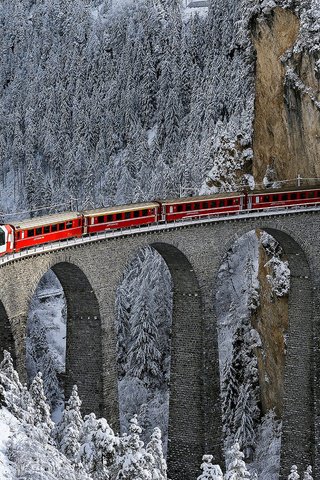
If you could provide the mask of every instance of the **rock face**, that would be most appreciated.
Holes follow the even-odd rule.
[[[291,11],[277,8],[267,16],[255,21],[253,25],[253,43],[257,54],[256,69],[256,90],[253,145],[254,154],[253,165],[253,173],[257,183],[261,182],[268,167],[274,169],[276,179],[286,179],[295,178],[299,174],[304,177],[320,177],[320,105],[319,74],[316,67],[317,58],[309,52],[292,53],[292,48],[298,36],[300,24],[298,19]]]
[[[284,376],[285,360],[286,360],[285,349],[285,335],[288,329],[288,297],[278,297],[272,292],[272,288],[266,276],[272,272],[267,263],[270,259],[266,253],[265,249],[260,244],[259,253],[259,265],[258,276],[260,288],[260,304],[252,320],[252,325],[258,332],[261,339],[262,348],[257,349],[257,355],[259,374],[259,380],[261,395],[261,403],[262,413],[264,414],[269,410],[274,408],[278,418],[282,418],[283,404]],[[258,229],[257,233],[259,237],[261,233]]]

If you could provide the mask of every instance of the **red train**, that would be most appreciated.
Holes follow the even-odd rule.
[[[19,221],[0,226],[0,255],[19,251],[36,245],[54,242],[66,239],[88,235],[103,231],[132,227],[160,222],[169,222],[189,218],[197,218],[215,215],[226,215],[244,210],[249,211],[255,211],[268,209],[309,205],[315,205],[320,203],[320,188],[310,187],[296,190],[274,190],[226,193],[207,196],[183,198],[126,205],[89,210],[78,212],[68,212]]]

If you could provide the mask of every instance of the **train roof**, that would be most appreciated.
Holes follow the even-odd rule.
[[[61,223],[69,220],[73,220],[78,218],[82,215],[78,212],[73,212],[69,211],[71,212],[66,212],[43,216],[30,219],[23,220],[12,222],[8,222],[16,229],[29,229],[43,226],[57,223]]]
[[[161,203],[165,205],[176,204],[194,202],[208,201],[212,200],[213,201],[217,199],[226,198],[232,198],[244,196],[244,192],[226,192],[222,193],[218,193],[210,195],[204,196],[182,197],[181,198],[162,200]]]
[[[249,189],[248,194],[254,194],[252,195],[259,194],[268,194],[284,192],[293,192],[297,193],[300,192],[309,191],[320,190],[320,185],[315,185],[313,186],[306,186],[302,187],[294,186],[288,187],[290,186],[285,186],[274,188],[267,188],[259,190],[250,190]]]
[[[148,209],[152,208],[159,207],[159,203],[155,202],[148,202],[146,203],[135,203],[124,205],[113,206],[96,209],[91,210],[87,210],[83,212],[82,212],[84,216],[96,216],[108,214],[121,212],[128,211],[132,211],[144,209]]]

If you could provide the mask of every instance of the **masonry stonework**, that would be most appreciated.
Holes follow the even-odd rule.
[[[25,380],[25,360],[26,321],[30,302],[40,279],[52,267],[64,289],[67,301],[67,334],[66,387],[69,392],[72,385],[77,382],[85,413],[92,410],[105,416],[116,431],[119,427],[117,387],[115,316],[115,302],[116,290],[121,281],[125,267],[142,247],[150,245],[159,252],[167,263],[173,279],[173,318],[171,344],[172,359],[170,384],[168,469],[171,480],[192,480],[196,478],[203,453],[212,453],[217,463],[222,461],[222,439],[217,335],[214,303],[218,270],[227,251],[239,237],[251,230],[259,228],[273,235],[280,243],[288,259],[291,272],[291,289],[289,299],[289,328],[287,339],[281,469],[281,478],[285,478],[290,466],[295,462],[301,469],[310,463],[315,466],[315,478],[320,475],[318,446],[320,439],[319,319],[320,303],[320,261],[319,248],[320,212],[302,212],[256,218],[231,218],[225,221],[140,233],[125,237],[118,237],[65,248],[61,250],[13,261],[0,267],[0,300],[3,306],[0,310],[0,349],[7,343],[1,337],[14,339],[18,371]],[[10,322],[12,337],[5,332],[6,319]]]

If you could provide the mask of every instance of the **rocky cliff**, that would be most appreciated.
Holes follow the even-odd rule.
[[[256,18],[252,23],[252,39],[256,53],[255,104],[253,126],[253,174],[257,183],[261,183],[265,175],[269,171],[269,180],[295,179],[299,174],[303,177],[309,178],[320,177],[320,88],[319,53],[317,45],[312,48],[308,48],[298,41],[301,28],[301,23],[297,16],[290,10],[281,9],[277,7],[261,17]]]

